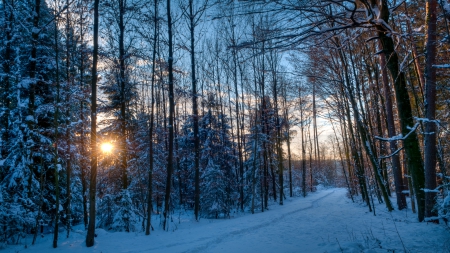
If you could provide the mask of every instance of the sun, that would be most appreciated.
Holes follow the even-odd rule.
[[[114,146],[110,143],[103,143],[101,146],[101,150],[105,153],[110,153],[112,151],[113,147]]]

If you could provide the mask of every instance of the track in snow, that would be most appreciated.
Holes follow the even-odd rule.
[[[306,197],[287,198],[284,206],[273,204],[267,212],[252,214],[247,213],[230,219],[213,220],[203,219],[198,222],[192,221],[192,217],[185,217],[179,224],[177,214],[173,216],[174,222],[170,222],[171,232],[164,232],[157,224],[157,216],[153,222],[156,230],[149,236],[145,236],[142,232],[136,233],[109,232],[99,229],[94,247],[88,249],[85,245],[85,231],[80,230],[72,233],[69,239],[61,238],[57,249],[51,249],[52,235],[47,235],[43,238],[39,238],[37,245],[26,248],[22,246],[9,246],[5,252],[19,252],[42,253],[52,252],[77,253],[160,253],[194,253],[198,252],[227,253],[270,253],[325,252],[329,253],[356,252],[403,252],[402,240],[408,252],[450,252],[450,234],[443,226],[416,222],[416,216],[408,211],[396,211],[388,213],[382,204],[376,206],[377,216],[369,213],[363,204],[353,203],[347,198],[345,189],[328,189],[310,194]]]

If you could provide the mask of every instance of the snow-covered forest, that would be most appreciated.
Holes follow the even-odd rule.
[[[449,122],[450,105],[448,83],[450,63],[450,4],[445,0],[410,1],[372,0],[250,1],[184,0],[0,0],[0,248],[23,243],[24,238],[30,238],[33,245],[46,234],[55,249],[64,238],[81,234],[86,247],[94,246],[99,230],[146,235],[162,231],[174,231],[174,224],[183,217],[197,224],[206,219],[232,223],[233,217],[267,212],[292,214],[298,198],[318,198],[317,188],[346,188],[345,201],[362,204],[367,212],[376,215],[381,205],[385,216],[407,212],[414,217],[415,230],[429,222],[442,238],[450,213],[449,178],[450,147]],[[285,209],[274,207],[285,203],[293,205]],[[335,197],[327,205],[332,206],[341,200]],[[354,212],[362,212],[362,208],[348,208]],[[250,221],[249,229],[260,227]],[[178,233],[191,233],[185,228]]]

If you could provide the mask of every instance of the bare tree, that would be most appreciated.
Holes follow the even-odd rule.
[[[182,6],[183,10],[183,14],[188,17],[188,27],[190,34],[190,43],[189,48],[191,64],[191,72],[192,94],[192,101],[193,123],[194,145],[194,172],[195,170],[194,210],[195,219],[198,221],[199,216],[200,200],[200,163],[199,165],[200,153],[199,126],[198,122],[199,114],[198,116],[197,89],[196,64],[195,51],[195,30],[201,18],[205,12],[208,6],[208,0],[206,0],[200,3],[200,7],[194,10],[194,0],[188,0],[188,7]]]
[[[150,234],[151,222],[152,204],[153,186],[154,153],[153,146],[154,125],[155,101],[155,87],[156,65],[156,54],[157,50],[158,30],[158,0],[154,0],[154,27],[152,61],[152,66],[151,89],[151,108],[150,112],[149,133],[149,164],[148,177],[147,200],[147,217],[145,230],[145,234],[148,235]]]
[[[88,230],[86,238],[86,246],[90,247],[94,245],[95,228],[96,206],[95,208],[96,202],[97,164],[97,133],[96,128],[97,120],[97,73],[98,51],[99,20],[99,0],[94,0],[94,16],[93,39],[93,57],[91,79],[91,134],[91,172],[90,176],[89,197],[89,221]]]
[[[425,112],[427,120],[426,122],[425,149],[424,157],[425,163],[425,217],[429,218],[437,215],[437,212],[433,210],[436,203],[436,192],[434,191],[436,187],[436,159],[437,151],[436,142],[437,130],[435,118],[436,116],[436,70],[433,65],[435,64],[436,58],[436,45],[437,41],[436,37],[437,17],[437,0],[428,0],[426,4],[426,21],[427,31],[426,48],[425,85]]]
[[[168,146],[167,169],[166,174],[167,172],[165,195],[164,209],[163,216],[164,214],[163,229],[168,229],[168,220],[170,205],[171,184],[172,178],[173,167],[174,139],[174,115],[175,111],[174,98],[174,87],[173,64],[173,41],[172,28],[171,5],[171,0],[167,0],[167,12],[168,34],[168,73],[169,105],[169,112],[168,133],[169,131]]]

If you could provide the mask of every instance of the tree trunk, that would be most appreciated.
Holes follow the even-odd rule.
[[[290,197],[293,197],[293,190],[292,173],[291,156],[290,142],[290,138],[289,127],[287,130],[287,143],[288,159],[289,183],[289,193]],[[287,121],[287,118],[286,119]]]
[[[175,108],[174,101],[174,88],[173,65],[173,43],[172,28],[171,5],[171,0],[167,0],[167,11],[168,33],[168,45],[169,49],[168,62],[168,78],[169,100],[169,121],[168,130],[169,134],[168,145],[167,171],[166,185],[165,194],[165,198],[163,229],[168,229],[168,219],[170,206],[171,182],[173,168],[174,138],[174,112]]]
[[[151,110],[149,130],[149,168],[148,175],[147,198],[147,214],[146,221],[145,236],[150,234],[151,223],[152,203],[152,198],[153,190],[152,192],[153,180],[153,145],[154,119],[155,94],[154,91],[155,83],[156,61],[156,56],[158,33],[158,0],[154,0],[154,40],[152,58],[152,67],[151,90]]]
[[[34,4],[34,8],[32,13],[33,19],[33,26],[31,36],[31,56],[29,66],[29,76],[30,80],[28,104],[28,114],[25,120],[30,132],[34,131],[36,119],[35,118],[35,91],[37,84],[37,51],[39,36],[39,28],[41,0],[35,0]],[[33,158],[33,150],[31,145],[27,143],[27,148],[29,152],[27,159],[29,160],[28,165],[30,171],[27,192],[28,198],[32,198],[31,185],[35,168]],[[35,242],[37,235],[38,222],[41,218],[42,204],[43,200],[42,193],[43,189],[41,186],[41,195],[38,214],[36,221],[36,229],[32,244]],[[40,183],[42,183],[43,171],[42,169],[40,172]],[[31,143],[33,143],[32,136],[30,136],[30,133],[26,133],[27,137],[31,139]],[[42,155],[41,158],[42,161]]]
[[[277,151],[277,164],[279,177],[280,197],[279,204],[283,206],[284,192],[284,175],[282,147],[281,124],[278,109],[278,82],[276,68],[275,64],[275,60],[271,57],[272,62],[273,80],[273,92],[274,108],[275,112],[274,114],[275,118],[276,130],[276,143],[275,143]]]
[[[313,157],[312,159],[314,149],[313,148],[313,141],[311,137],[311,129],[310,131],[311,122],[308,127],[307,136],[308,134],[309,144],[310,144],[309,151],[309,166],[310,174],[309,172],[310,180],[310,192],[313,192]]]
[[[286,87],[285,85],[283,89],[283,93],[284,101],[283,99],[284,115],[284,119],[286,126],[286,136],[285,134],[287,147],[288,161],[288,166],[289,186],[289,196],[293,198],[293,189],[292,174],[291,153],[290,128],[289,119],[288,114],[289,116],[289,109],[288,111],[287,100]]]
[[[277,201],[277,195],[276,184],[276,180],[275,176],[274,167],[272,161],[272,156],[271,154],[267,154],[268,156],[268,160],[269,162],[268,167],[269,165],[271,170],[272,184],[272,189],[274,200],[275,201]]]
[[[254,127],[253,127],[255,130],[255,141],[253,151],[253,158],[251,175],[252,183],[252,192],[251,209],[251,213],[254,214],[256,189],[256,174],[255,176],[256,170],[256,162],[258,150],[258,132],[259,130],[257,126],[257,112],[255,112],[254,118],[255,116]]]
[[[422,222],[424,218],[425,202],[425,195],[422,189],[425,187],[425,183],[423,163],[418,138],[416,132],[409,129],[414,126],[412,110],[406,81],[405,74],[399,67],[400,66],[398,56],[396,52],[392,37],[387,34],[391,32],[388,32],[383,25],[377,25],[378,35],[382,45],[382,48],[388,61],[386,65],[390,72],[394,81],[394,86],[398,111],[402,133],[403,136],[410,135],[404,141],[404,148],[406,152],[408,167],[412,178],[414,190],[417,199],[418,213],[418,220]],[[387,24],[389,17],[389,10],[387,5],[387,1],[383,0],[380,12],[381,17]]]
[[[396,134],[395,127],[392,101],[391,94],[391,89],[389,85],[386,67],[386,61],[385,56],[383,53],[380,57],[380,64],[382,76],[382,80],[384,88],[384,94],[386,106],[385,105],[389,137],[394,137]],[[402,173],[399,154],[396,154],[391,157],[393,175],[397,201],[397,205],[399,210],[406,208],[406,198],[403,193],[404,187],[402,180]],[[390,152],[393,153],[398,149],[396,141],[393,140],[389,142]]]
[[[305,139],[304,128],[303,105],[304,102],[302,97],[302,93],[301,91],[302,87],[300,87],[299,90],[299,95],[300,101],[299,105],[300,109],[300,122],[301,142],[302,162],[302,191],[303,197],[306,197],[307,190],[306,189],[306,158]]]
[[[55,152],[54,161],[55,199],[55,222],[53,242],[53,248],[57,248],[58,237],[59,229],[59,208],[60,202],[59,179],[59,174],[58,161],[59,157],[58,152],[58,130],[59,126],[58,122],[59,111],[60,89],[59,64],[59,50],[57,20],[56,18],[55,23],[55,32],[54,36],[55,48],[56,58],[55,56],[56,68],[56,91],[55,106],[54,123],[53,121],[54,127],[54,144]]]
[[[239,169],[239,186],[240,204],[240,208],[242,212],[244,209],[244,181],[243,174],[244,176],[243,163],[243,158],[241,140],[240,121],[239,98],[238,84],[237,69],[237,50],[234,47],[232,57],[233,55],[233,77],[235,92],[235,108],[236,112],[237,140],[238,149]],[[234,31],[234,25],[232,28],[232,40],[234,46],[236,42]]]
[[[66,169],[66,189],[67,199],[65,204],[66,210],[67,234],[65,238],[69,238],[71,227],[71,183],[72,163],[73,159],[71,147],[72,143],[71,142],[71,136],[70,132],[71,128],[68,126],[66,129],[66,136],[68,157]],[[72,87],[71,79],[70,66],[70,42],[73,41],[73,37],[71,35],[70,29],[70,25],[69,8],[67,8],[66,13],[66,37],[67,35],[66,44],[66,79],[67,77],[66,101],[70,101],[69,93],[70,95],[69,87]],[[68,106],[66,112],[66,116],[69,120],[70,116],[70,106]],[[66,6],[69,6],[69,0],[66,0]],[[59,75],[57,73],[57,78]],[[56,99],[59,100],[59,98]]]
[[[0,159],[5,159],[8,154],[7,152],[8,148],[5,144],[9,142],[10,124],[9,125],[10,119],[9,115],[10,113],[11,101],[10,97],[11,81],[10,77],[11,73],[12,55],[12,50],[11,45],[13,41],[13,23],[14,17],[13,13],[12,6],[5,1],[3,1],[3,11],[5,16],[4,20],[8,22],[4,22],[5,27],[2,27],[5,31],[4,51],[2,67],[3,67],[4,76],[0,78],[1,82],[0,84],[2,89],[1,94],[4,111],[3,115],[0,119],[0,123],[4,131],[1,137],[2,143],[0,149]]]
[[[90,247],[94,245],[95,228],[96,202],[96,195],[97,161],[97,138],[96,140],[97,133],[96,129],[97,117],[97,71],[98,53],[99,7],[99,0],[94,0],[94,12],[93,47],[93,61],[91,79],[92,77],[91,90],[91,144],[91,170],[89,192],[89,222],[87,235],[86,240],[86,246]]]
[[[357,177],[359,182],[360,188],[361,193],[363,201],[365,201],[369,208],[369,211],[372,212],[372,206],[371,206],[368,192],[367,187],[365,174],[362,165],[361,157],[358,152],[356,146],[356,140],[350,115],[350,110],[347,99],[344,104],[345,111],[345,115],[347,119],[350,141],[350,147],[355,164]],[[346,70],[344,74],[345,78],[345,82],[349,85],[349,78]],[[347,94],[344,90],[344,84],[341,84],[340,91],[342,95]],[[344,62],[341,55],[341,62]]]
[[[314,145],[315,163],[318,169],[320,169],[320,161],[319,144],[318,140],[317,123],[317,119],[316,100],[316,85],[314,81],[312,84],[313,88],[313,92],[312,96],[313,102],[312,100],[313,120],[313,139]],[[312,188],[312,182],[311,184],[311,190]]]
[[[384,184],[383,184],[381,179],[380,170],[374,148],[372,143],[368,135],[368,130],[364,127],[368,124],[364,124],[357,105],[356,99],[354,95],[353,89],[349,77],[349,71],[347,67],[346,57],[341,48],[338,52],[341,59],[341,61],[344,67],[344,73],[348,98],[349,98],[351,106],[353,110],[354,116],[356,120],[356,124],[362,144],[368,156],[373,168],[376,180],[378,184],[381,189],[386,206],[389,211],[393,210],[391,203]],[[335,40],[338,46],[340,43],[337,38]]]
[[[196,220],[199,221],[200,192],[200,166],[199,164],[200,154],[199,127],[198,122],[198,117],[197,90],[196,68],[195,55],[195,27],[194,20],[195,16],[193,10],[193,0],[189,0],[189,19],[190,41],[191,70],[192,93],[193,123],[194,145],[194,169],[195,173],[194,208],[194,215]]]
[[[120,77],[119,81],[120,89],[120,114],[119,118],[120,130],[120,160],[120,165],[122,177],[122,189],[128,189],[127,168],[127,148],[126,141],[127,143],[126,130],[126,107],[125,88],[126,84],[125,77],[125,53],[124,42],[125,32],[124,17],[126,5],[124,0],[119,0],[119,59]]]
[[[86,163],[87,154],[84,141],[85,139],[85,124],[84,105],[85,101],[82,99],[80,102],[80,118],[82,123],[81,128],[80,140],[81,152],[80,170],[81,174],[82,195],[83,211],[83,221],[85,229],[87,228],[88,224],[87,198],[86,191],[87,190],[86,179],[87,163]],[[84,53],[81,49],[80,60],[80,89],[84,91]],[[84,50],[84,46],[83,19],[83,11],[80,11],[80,44]]]
[[[425,189],[429,191],[425,191],[425,217],[429,218],[437,215],[437,212],[433,209],[436,203],[436,192],[431,191],[436,188],[436,158],[437,150],[436,145],[437,129],[435,120],[436,112],[436,70],[433,66],[436,60],[436,37],[437,29],[436,25],[437,21],[437,0],[428,0],[426,3],[426,17],[427,35],[426,46],[425,85],[425,112],[427,120],[425,124],[425,152],[424,156],[425,164]]]

